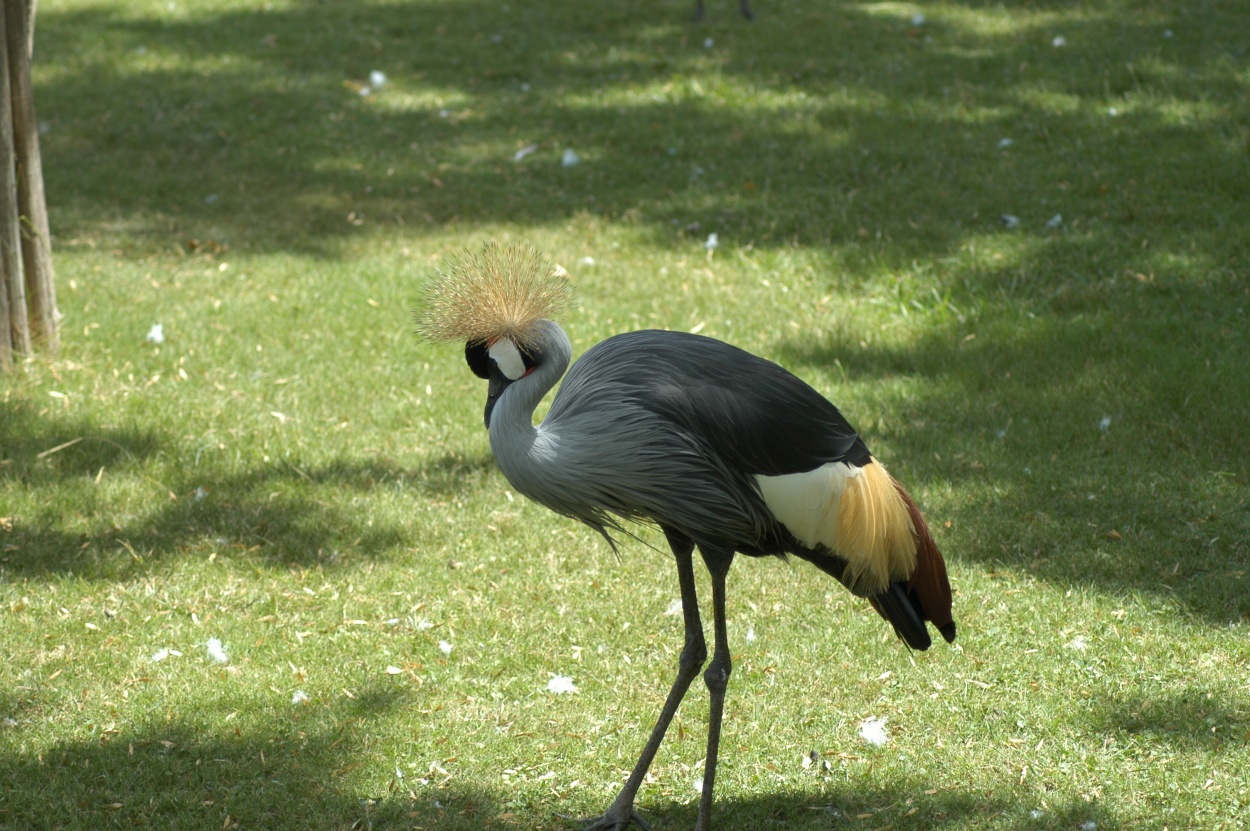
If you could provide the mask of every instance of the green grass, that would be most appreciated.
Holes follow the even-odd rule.
[[[687,2],[573,3],[43,0],[39,5],[35,82],[63,324],[63,353],[26,361],[0,380],[0,786],[0,827],[562,829],[605,808],[643,743],[676,666],[681,618],[664,615],[678,588],[667,556],[635,543],[618,559],[590,532],[509,494],[480,427],[485,392],[454,349],[416,343],[409,314],[438,258],[489,239],[531,241],[572,272],[580,305],[565,323],[578,352],[614,332],[646,326],[699,329],[780,361],[833,399],[923,505],[952,569],[960,644],[910,656],[866,606],[802,563],[739,561],[730,576],[729,629],[735,655],[714,821],[729,829],[1236,829],[1250,821],[1250,371],[1250,201],[1250,25],[1239,2],[756,2],[757,22],[741,23],[734,2],[710,3],[708,24],[692,26]],[[639,799],[657,831],[693,826],[708,704],[696,683]],[[867,715],[888,718],[889,745],[873,749],[857,736]],[[552,673],[573,677],[577,695],[548,694]],[[357,94],[374,69],[389,81],[371,96]],[[221,639],[230,662],[211,660],[208,639]]]

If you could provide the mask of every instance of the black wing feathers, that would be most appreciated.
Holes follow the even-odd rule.
[[[601,383],[622,384],[632,389],[631,402],[682,426],[703,438],[720,457],[748,474],[777,475],[810,470],[836,460],[864,466],[870,459],[868,449],[836,407],[804,382],[776,364],[718,340],[684,333],[649,330],[614,336],[591,349],[574,366],[564,386]]]

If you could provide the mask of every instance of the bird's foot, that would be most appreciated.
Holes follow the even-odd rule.
[[[644,831],[650,831],[650,825],[640,817],[631,805],[620,807],[613,805],[603,816],[582,821],[582,831],[625,831],[632,825],[636,825]]]

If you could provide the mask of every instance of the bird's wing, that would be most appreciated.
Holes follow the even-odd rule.
[[[684,333],[643,331],[612,337],[588,351],[570,370],[548,413],[549,422],[585,417],[587,424],[603,425],[605,412],[645,412],[650,417],[622,416],[640,431],[636,442],[618,441],[623,431],[603,429],[597,436],[620,452],[672,454],[659,460],[656,493],[669,494],[670,476],[681,456],[691,474],[703,476],[702,486],[684,488],[682,494],[709,496],[707,507],[677,501],[685,517],[663,517],[675,502],[670,498],[638,501],[638,513],[685,530],[700,543],[707,537],[752,553],[743,543],[754,540],[757,552],[774,553],[787,549],[818,565],[858,593],[873,596],[878,609],[915,648],[924,648],[929,642],[920,619],[932,620],[950,641],[954,636],[945,566],[913,501],[873,458],[862,440],[833,404],[784,368],[720,341]],[[785,527],[794,541],[779,544],[773,535],[778,525]],[[744,503],[739,511],[726,511],[724,506],[736,499]],[[919,618],[902,615],[904,598]],[[748,521],[745,528],[727,526],[740,516]],[[696,446],[684,451],[674,439],[692,442]]]
[[[720,457],[745,473],[772,476],[810,470],[833,461],[862,466],[871,459],[867,447],[837,408],[802,380],[776,364],[718,340],[684,333],[648,330],[617,336],[598,345],[575,364],[564,385],[619,384],[629,389],[631,402],[699,435]],[[563,386],[552,411],[565,395]]]

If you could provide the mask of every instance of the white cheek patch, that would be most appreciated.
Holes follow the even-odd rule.
[[[514,343],[509,338],[501,338],[488,347],[488,353],[503,374],[511,381],[515,381],[526,375],[526,368],[520,352]]]

